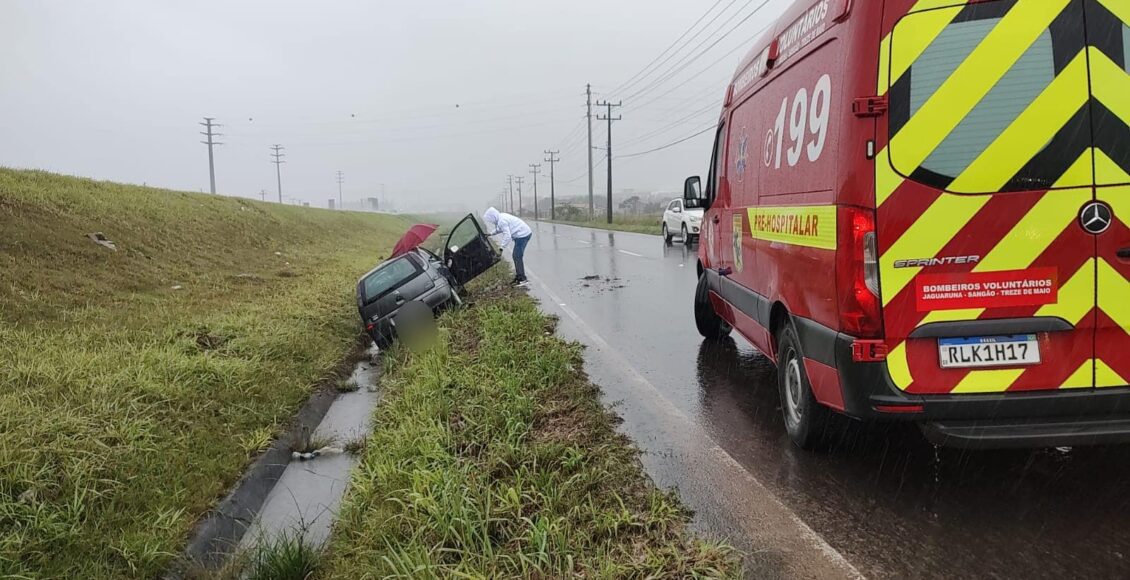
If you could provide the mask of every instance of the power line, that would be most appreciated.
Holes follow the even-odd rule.
[[[281,164],[284,163],[283,158],[287,155],[280,152],[286,148],[278,144],[273,144],[270,148],[274,152],[269,155],[274,158],[272,162],[276,165],[279,203],[283,203],[283,199],[281,185]]]
[[[717,113],[719,108],[722,104],[722,100],[712,102],[706,106],[650,132],[644,134],[633,138],[620,145],[633,145],[645,141],[654,136],[661,134],[712,112]]]
[[[746,22],[754,16],[768,4],[770,0],[763,0],[754,10],[740,20],[726,32],[717,37],[711,36],[705,38],[691,50],[696,50],[712,38],[715,38],[714,42],[688,60],[686,60],[690,53],[672,65],[671,71],[643,88],[624,98],[631,99],[657,87],[673,77],[695,61],[699,59]],[[746,5],[750,4],[754,0],[750,0]]]
[[[735,52],[742,49],[746,49],[749,45],[749,41],[744,41],[722,55],[716,60],[706,67],[693,75],[682,80],[685,84],[712,69]],[[633,109],[642,108],[680,89],[683,85],[678,85],[657,96],[644,101],[642,104],[636,105]],[[769,28],[768,24],[752,34],[751,37],[755,38]],[[725,79],[723,79],[724,84],[729,82]]]
[[[622,84],[611,91],[613,95],[624,89],[634,84],[633,81],[653,65],[689,33],[712,11],[724,0],[718,0],[705,12],[670,45],[639,71]]]
[[[210,185],[210,191],[212,195],[216,194],[213,148],[216,145],[221,145],[222,143],[214,141],[214,138],[223,135],[218,133],[214,133],[213,129],[223,126],[213,122],[216,118],[208,117],[204,117],[204,122],[198,124],[205,127],[205,131],[199,133],[206,136],[207,140],[200,142],[207,145],[208,150]]]
[[[717,128],[717,124],[716,123],[691,135],[652,149],[644,151],[628,154],[617,155],[616,159],[636,157],[663,150],[708,132]]]

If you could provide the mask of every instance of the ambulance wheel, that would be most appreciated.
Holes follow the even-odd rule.
[[[665,222],[662,226],[662,236],[666,245],[672,245],[672,237],[669,231],[668,227]]]
[[[804,366],[804,362],[799,340],[791,322],[786,320],[778,336],[778,380],[783,417],[788,434],[793,443],[803,449],[809,450],[819,447],[824,438],[830,417],[830,411],[816,401]]]
[[[699,279],[694,301],[694,311],[696,327],[700,334],[708,340],[719,340],[728,336],[732,329],[731,325],[719,316],[715,311],[709,299],[706,275],[701,275]]]

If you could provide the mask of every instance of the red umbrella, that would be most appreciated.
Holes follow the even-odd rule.
[[[411,227],[397,243],[394,248],[390,257],[393,258],[403,254],[416,248],[424,242],[439,226],[434,224],[416,224]]]

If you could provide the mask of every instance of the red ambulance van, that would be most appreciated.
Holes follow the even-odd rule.
[[[1130,440],[1130,9],[1125,0],[802,0],[786,13],[741,63],[726,94],[707,182],[688,178],[684,198],[707,209],[701,235],[695,313],[698,330],[710,339],[735,329],[777,362],[784,420],[793,442],[807,448],[821,439],[830,411],[856,418],[914,420],[937,443],[980,447],[1070,445]]]

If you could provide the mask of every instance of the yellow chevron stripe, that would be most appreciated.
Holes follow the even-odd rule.
[[[1069,389],[1090,388],[1094,382],[1094,369],[1095,359],[1088,359],[1077,369],[1072,373],[1067,378],[1059,388],[1064,389]]]
[[[1110,204],[1115,215],[1125,223],[1130,222],[1130,186],[1111,186],[1098,189],[1098,198]],[[1099,182],[1108,184],[1115,183],[1130,183],[1130,176],[1101,150],[1095,150],[1095,172]]]
[[[1122,377],[1115,371],[1101,360],[1095,359],[1095,386],[1100,388],[1107,387],[1123,387],[1130,383],[1130,377]]]
[[[1125,122],[1130,123],[1130,97],[1130,74],[1101,51],[1093,47],[1087,47],[1090,61],[1092,90],[1095,97],[1116,115]]]
[[[1086,55],[1081,51],[1071,62],[1026,109],[946,190],[961,193],[979,193],[996,191],[1023,168],[1088,101]],[[1092,179],[1091,161],[1088,155],[1085,171],[1071,171],[1060,177],[1057,187],[1090,186]]]
[[[891,141],[890,151],[894,166],[905,174],[920,166],[930,154],[976,105],[1048,27],[1070,0],[1042,0],[1038,2],[1018,2],[1000,21],[969,56],[928,100]]]
[[[1012,229],[992,251],[981,260],[973,270],[977,272],[985,271],[1026,268],[1075,220],[1076,210],[1091,198],[1091,189],[1082,189],[1057,191],[1046,194]],[[888,369],[895,384],[903,389],[912,382],[904,341],[892,349],[887,358]],[[977,319],[985,309],[931,311],[920,324],[936,322]],[[1085,152],[1065,175],[1090,171],[1091,155]],[[1088,387],[1091,380],[1088,374]]]
[[[1120,327],[1130,333],[1130,281],[1114,268],[1104,259],[1099,259],[1097,271],[1099,308]]]
[[[876,159],[876,201],[877,207],[883,204],[905,180],[905,179],[894,170],[889,154],[889,147],[885,147],[879,154]]]
[[[1130,25],[1130,6],[1123,0],[1099,0],[1101,4],[1109,10],[1113,14],[1125,23]]]
[[[1037,311],[1037,316],[1060,316],[1074,324],[1079,322],[1093,308],[1094,292],[1093,259],[1091,259],[1065,284],[1061,286],[1059,293],[1059,303],[1045,306]],[[1021,376],[1025,369],[992,369],[971,371],[951,392],[955,394],[969,393],[1004,392]],[[1090,387],[1092,382],[1088,376],[1085,386]]]
[[[1071,117],[1082,103],[1073,108],[1063,106],[1065,100],[1070,103],[1070,92],[1081,93],[1086,84],[1085,61],[1081,53],[1029,106],[953,183],[971,183],[976,181],[983,191],[997,191],[1033,157]],[[919,273],[920,268],[893,268],[893,260],[921,256],[934,256],[993,197],[989,195],[974,196],[942,194],[922,215],[881,257],[884,304],[888,303]],[[1084,164],[1076,163],[1064,176],[1072,181],[1085,175],[1085,184],[1091,181],[1091,159],[1088,153]]]
[[[952,6],[952,10],[939,11],[925,18],[904,17],[895,29],[883,39],[880,50],[879,76],[877,94],[883,95],[888,91],[891,80],[899,79],[944,30],[960,12],[964,5],[960,0],[920,0],[908,11],[908,17],[917,12]],[[895,32],[899,33],[899,51],[892,55],[891,46]]]
[[[1057,303],[1045,305],[1036,311],[1036,316],[1058,316],[1073,324],[1077,324],[1094,308],[1095,286],[1095,258],[1090,258],[1083,265],[1066,283],[1061,283]]]

